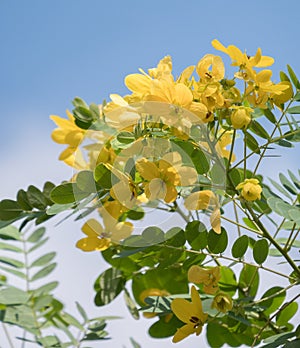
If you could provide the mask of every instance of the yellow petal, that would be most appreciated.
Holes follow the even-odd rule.
[[[120,222],[116,224],[112,232],[111,233],[111,237],[110,237],[113,242],[118,242],[130,236],[133,230],[133,225],[129,222]]]
[[[109,247],[110,243],[110,240],[105,238],[100,239],[96,237],[89,237],[81,239],[76,243],[76,247],[82,250],[83,251],[89,252],[90,251],[101,251],[105,250]]]
[[[117,94],[111,94],[109,95],[112,101],[116,104],[120,106],[126,107],[127,105],[128,107],[128,104],[124,98]]]
[[[179,342],[195,332],[196,332],[194,325],[190,324],[188,324],[178,329],[174,336],[172,340],[173,343],[175,343]],[[199,333],[200,334],[201,330]]]
[[[154,163],[147,160],[147,159],[144,158],[139,160],[136,163],[136,167],[141,176],[145,179],[150,181],[151,180],[155,178],[159,178],[161,176],[157,167]]]
[[[138,74],[131,74],[125,77],[125,84],[129,90],[136,93],[143,94],[149,93],[150,88],[151,80],[150,78],[144,75]]]
[[[259,72],[256,76],[256,81],[259,83],[264,83],[270,81],[271,75],[272,77],[272,71],[270,70],[263,70]]]
[[[81,229],[87,236],[92,237],[96,237],[102,234],[103,232],[103,228],[102,226],[97,220],[93,219],[89,219],[82,227]]]
[[[196,172],[195,168],[186,166],[182,166],[177,169],[178,173],[180,177],[180,186],[189,186],[193,184],[197,181],[198,175],[197,170]]]
[[[167,186],[165,182],[161,179],[159,178],[155,178],[151,180],[150,183],[145,186],[145,192],[148,199],[149,197],[149,200],[164,199],[165,199],[167,192]]]
[[[175,95],[173,101],[176,105],[179,105],[183,107],[188,107],[191,103],[193,99],[193,95],[190,89],[185,85],[181,83],[179,83],[175,85]]]
[[[195,309],[192,303],[184,299],[180,298],[177,298],[173,300],[171,304],[171,308],[173,312],[181,321],[185,323],[189,323],[190,318],[195,315]]]
[[[220,234],[221,232],[221,221],[220,210],[217,206],[216,208],[212,213],[210,217],[210,221],[212,228],[213,229],[215,233]]]
[[[228,54],[228,52],[227,48],[216,39],[214,39],[211,43],[214,48],[227,54]]]
[[[176,189],[173,185],[167,185],[166,188],[167,186],[167,191],[165,196],[164,199],[166,203],[170,203],[175,201],[177,197],[178,193]]]
[[[184,204],[187,210],[203,210],[208,208],[208,206],[213,204],[215,200],[215,196],[213,192],[209,190],[205,190],[201,191],[198,191],[193,193],[185,200]]]
[[[259,63],[255,64],[257,65],[255,66],[259,68],[266,67],[270,66],[274,64],[274,59],[272,57],[266,56],[262,56],[259,62]]]

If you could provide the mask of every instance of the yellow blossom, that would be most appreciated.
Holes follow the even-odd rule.
[[[261,195],[262,189],[260,185],[259,180],[251,178],[252,179],[247,179],[245,180],[236,187],[237,190],[242,190],[241,193],[241,195],[245,200],[250,201],[254,201],[258,199],[261,199]]]
[[[215,296],[212,303],[211,307],[221,312],[225,313],[231,310],[233,306],[233,302],[231,296],[224,292],[218,292]]]
[[[233,128],[238,129],[243,129],[247,128],[247,127],[251,121],[251,112],[253,112],[253,109],[246,107],[240,106],[242,107],[236,107],[233,111],[231,115],[231,121]]]
[[[211,226],[216,233],[220,234],[221,232],[220,212],[219,203],[217,196],[210,190],[203,190],[201,191],[193,192],[186,198],[184,204],[187,210],[205,210],[212,206],[213,211],[210,217]]]
[[[199,61],[196,67],[196,70],[201,80],[209,82],[214,81],[219,81],[224,78],[225,71],[224,64],[221,58],[221,57],[211,54],[207,54]],[[208,69],[211,67],[211,70]]]
[[[102,251],[108,249],[111,243],[117,243],[126,238],[130,236],[133,229],[133,225],[128,222],[119,222],[111,217],[107,216],[103,220],[104,224],[104,228],[96,219],[90,219],[83,225],[82,230],[87,237],[81,239],[76,243],[76,247],[82,250],[87,252],[92,251]]]
[[[75,119],[73,115],[67,110],[66,112],[69,119],[65,119],[55,115],[51,115],[50,118],[58,127],[52,132],[51,137],[56,143],[69,145],[60,155],[58,159],[63,161],[67,164],[76,168],[80,168],[84,165],[84,161],[80,153],[75,154],[84,138],[86,131],[78,127],[75,123]]]
[[[232,65],[235,66],[246,67],[252,69],[250,68],[256,67],[258,68],[270,66],[274,63],[274,59],[272,57],[266,56],[262,56],[261,54],[261,50],[259,47],[254,57],[249,57],[245,52],[243,53],[240,49],[233,45],[229,45],[227,48],[218,41],[219,40],[214,39],[212,42],[212,46],[216,49],[221,51],[228,55],[229,55],[232,60]]]
[[[220,280],[221,276],[220,271],[220,267],[207,268],[207,269],[201,267],[197,265],[192,265],[194,266],[191,266],[188,272],[188,280],[191,282],[198,284],[203,284],[203,289],[205,293],[210,294],[214,294],[218,289],[218,281]]]
[[[195,333],[197,336],[202,332],[202,328],[208,317],[208,314],[203,312],[202,306],[202,302],[198,292],[194,286],[192,286],[191,291],[191,302],[181,298],[177,298],[173,300],[171,304],[171,308],[173,312],[185,325],[178,329],[173,338],[173,343],[176,343],[184,339],[190,335]]]
[[[187,186],[193,184],[197,179],[197,174],[194,168],[190,167],[181,166],[181,156],[177,153],[168,153],[161,158],[158,162],[151,162],[144,157],[136,162],[136,167],[141,176],[148,182],[145,185],[145,193],[149,200],[163,199],[165,202],[169,203],[176,200],[178,193],[175,186]]]

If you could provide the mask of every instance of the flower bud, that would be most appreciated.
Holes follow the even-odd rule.
[[[231,116],[231,120],[232,126],[236,129],[243,129],[247,128],[247,127],[251,121],[251,117],[250,112],[253,110],[249,108],[245,108],[241,107],[242,108],[235,109],[232,114]]]
[[[223,292],[220,292],[216,294],[212,303],[211,307],[221,312],[226,313],[226,312],[231,310],[233,306],[233,302],[231,298],[227,293]]]
[[[241,194],[241,195],[245,200],[250,201],[254,201],[261,198],[261,195],[262,189],[257,179],[246,179],[235,188],[238,190],[242,189]]]

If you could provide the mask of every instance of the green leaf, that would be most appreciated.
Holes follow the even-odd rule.
[[[282,81],[286,81],[291,82],[289,78],[286,74],[285,72],[281,71],[280,72],[280,80]]]
[[[248,265],[244,265],[240,274],[239,281],[239,292],[240,296],[253,297],[256,295],[258,289],[259,281],[259,275],[257,267],[256,266],[247,264]]]
[[[51,205],[46,211],[47,215],[56,215],[60,213],[70,209],[70,208],[74,206],[74,203],[60,204],[54,203],[56,204]]]
[[[300,83],[295,73],[291,67],[290,65],[287,65],[288,72],[294,85],[297,89],[300,89]]]
[[[300,179],[299,179],[289,170],[288,169],[288,173],[295,186],[300,190]]]
[[[288,191],[294,195],[297,195],[298,194],[297,190],[294,186],[284,175],[285,174],[280,173],[279,176],[280,180],[282,184]]]
[[[48,241],[49,237],[47,237],[43,239],[38,242],[35,243],[28,251],[28,253],[30,253],[39,248],[43,245]]]
[[[209,168],[209,163],[204,153],[204,152],[197,148],[196,150],[195,148],[191,154],[191,159],[193,163],[198,174],[204,174],[208,172]]]
[[[47,204],[48,205],[52,205],[53,203],[50,197],[51,192],[55,186],[56,185],[51,182],[47,181],[47,183],[46,181],[43,187],[43,191],[42,192],[46,200]]]
[[[272,184],[278,191],[284,195],[289,199],[292,200],[292,196],[290,195],[289,194],[282,186],[275,181],[270,178],[268,178],[269,180]]]
[[[12,274],[22,279],[25,279],[26,277],[26,275],[24,273],[17,270],[16,269],[2,266],[0,266],[0,267],[2,270]]]
[[[139,220],[143,218],[145,214],[144,210],[140,207],[138,207],[133,210],[129,210],[126,214],[127,218],[133,220]]]
[[[55,281],[48,283],[34,290],[34,294],[37,296],[41,294],[48,293],[49,293],[56,288],[59,284],[59,282]]]
[[[24,252],[23,251],[22,249],[11,244],[6,243],[2,242],[0,242],[0,249],[5,250],[12,251],[20,253]]]
[[[126,281],[123,277],[123,273],[119,270],[114,268],[109,268],[100,275],[96,281],[99,289],[95,297],[95,304],[98,306],[102,306],[107,304],[111,302],[115,298],[116,298],[123,289]]]
[[[255,153],[260,154],[260,152],[259,145],[257,141],[249,132],[245,133],[246,140],[246,144],[249,149]]]
[[[111,188],[113,184],[117,183],[119,180],[108,168],[104,163],[99,163],[95,169],[94,174],[94,178],[97,183],[103,188],[105,189],[109,189]]]
[[[17,202],[22,209],[26,211],[31,211],[32,209],[33,208],[28,199],[27,194],[23,189],[22,189],[18,191],[17,196]]]
[[[23,209],[21,208],[17,202],[9,199],[5,199],[0,202],[0,220],[5,220],[3,221],[12,220],[18,217],[23,213]]]
[[[221,276],[221,277],[219,281],[219,286],[221,291],[224,291],[228,293],[232,296],[234,296],[238,286],[235,274],[230,267],[223,266],[221,268],[220,266]]]
[[[261,264],[265,261],[268,255],[269,251],[269,247],[268,243],[266,239],[260,239],[255,242],[253,249],[253,256],[256,263]]]
[[[226,230],[222,227],[221,229],[221,233],[219,234],[216,233],[212,230],[209,231],[208,236],[208,247],[211,252],[215,254],[218,254],[224,252],[228,244],[228,238]]]
[[[81,170],[77,175],[76,179],[76,183],[78,187],[81,191],[92,193],[96,193],[98,191],[94,178],[93,172],[88,170]]]
[[[254,120],[253,119],[250,126],[250,130],[257,135],[265,139],[269,139],[270,137],[269,133],[265,130],[265,128],[260,125],[261,124]]]
[[[41,240],[41,238],[45,235],[46,231],[47,230],[43,227],[40,228],[36,230],[31,234],[27,240],[27,242],[31,243],[35,243]]]
[[[89,195],[89,192],[84,192],[80,190],[79,189],[75,183],[65,183],[55,187],[51,192],[50,197],[51,195],[51,199],[54,203],[63,204],[77,202],[86,197]]]
[[[265,308],[264,313],[268,316],[279,308],[285,299],[286,295],[286,291],[282,291],[284,290],[282,287],[276,286],[267,290],[263,295],[261,299],[265,299],[266,300],[260,302],[260,306],[264,307]]]
[[[212,167],[210,171],[211,179],[212,183],[222,185],[223,183],[225,188],[226,178],[226,169],[224,163],[220,162],[222,163],[216,162]]]
[[[26,304],[30,298],[30,294],[24,291],[14,287],[1,287],[0,290],[0,303],[5,305],[9,305]]]
[[[130,341],[133,347],[134,348],[142,348],[140,344],[139,344],[131,337],[130,336]]]
[[[165,317],[163,316],[156,322],[150,327],[148,332],[151,337],[158,338],[163,338],[173,336],[178,328],[183,325],[182,324],[182,323],[174,314],[171,319],[171,320],[167,321]]]
[[[43,210],[46,209],[47,205],[47,203],[46,199],[43,194],[39,189],[32,185],[31,184],[28,188],[27,193],[27,197],[29,202],[31,206],[39,210]]]
[[[41,343],[39,344],[44,346],[42,347],[58,347],[58,343],[60,348],[61,347],[59,339],[55,336],[51,335],[52,336],[46,336],[42,338],[40,338],[38,343]]]
[[[75,107],[81,107],[88,108],[88,106],[86,102],[81,98],[79,97],[75,97],[72,102],[72,103],[74,106]]]
[[[35,281],[42,278],[46,277],[49,274],[55,269],[57,265],[56,263],[53,263],[49,265],[37,272],[31,277],[31,281]]]
[[[17,268],[24,268],[24,263],[18,260],[17,260],[3,256],[0,256],[0,263],[3,263],[11,266]]]
[[[73,326],[77,328],[81,331],[84,332],[85,329],[84,328],[82,324],[73,316],[66,312],[63,312],[61,316],[64,321],[68,323],[68,324]]]
[[[76,307],[78,311],[82,317],[85,323],[89,321],[87,320],[89,320],[86,312],[82,306],[81,306],[79,302],[76,301],[76,303],[75,301]]]
[[[53,298],[54,297],[48,294],[42,294],[40,295],[39,295],[35,298],[34,299],[33,307],[35,311],[39,311],[48,307],[51,305]]]
[[[163,243],[165,239],[164,232],[159,228],[155,226],[149,226],[151,227],[147,227],[142,233],[142,245],[140,246],[150,246],[158,244]]]
[[[279,326],[285,326],[293,316],[297,313],[298,307],[298,303],[296,302],[291,302],[280,311],[276,318],[276,324]]]
[[[198,250],[203,249],[207,247],[207,243],[208,233],[204,224],[203,224],[199,221],[193,221],[191,222],[190,222],[186,225],[185,234],[186,239],[192,248],[194,250]]]
[[[129,292],[128,292],[126,288],[124,288],[124,295],[125,303],[129,311],[134,319],[139,319],[139,312],[137,308],[135,303],[131,297]]]
[[[232,256],[235,258],[239,258],[243,257],[247,250],[249,242],[248,236],[247,235],[243,235],[236,239],[232,247],[231,253],[232,251]]]
[[[290,142],[283,139],[279,139],[279,140],[275,142],[280,146],[290,148],[294,147],[292,146],[294,145],[290,143]]]
[[[133,142],[134,140],[135,142],[135,137],[133,133],[126,131],[122,131],[120,132],[119,132],[117,136],[117,140],[121,143],[125,144],[129,144]]]
[[[173,227],[165,233],[165,240],[167,245],[171,245],[175,247],[180,247],[184,246],[185,242],[186,242],[185,233],[180,227]]]
[[[277,121],[275,116],[270,109],[263,109],[263,112],[266,117],[271,123],[276,124]]]
[[[56,253],[54,252],[50,252],[40,257],[33,262],[30,266],[31,267],[38,267],[43,266],[47,264],[53,260],[56,255]]]
[[[292,107],[287,109],[287,113],[292,114],[300,114],[300,106],[294,106],[296,107]]]

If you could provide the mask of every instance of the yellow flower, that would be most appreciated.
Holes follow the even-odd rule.
[[[245,200],[250,201],[254,201],[258,199],[261,199],[261,195],[262,189],[260,185],[259,180],[255,179],[251,178],[253,179],[247,179],[245,180],[236,187],[237,190],[242,190],[241,193],[241,195]]]
[[[275,84],[271,81],[272,71],[270,70],[263,70],[258,73],[253,71],[250,82],[248,80],[248,86],[246,89],[245,94],[247,95],[247,99],[253,106],[258,107],[265,108],[267,102],[270,97],[279,96],[285,93],[283,92],[287,90],[291,87],[289,85],[280,83]]]
[[[236,107],[232,113],[231,116],[231,121],[233,128],[238,129],[243,129],[247,128],[247,127],[251,121],[251,112],[253,112],[253,109],[246,107]]]
[[[218,292],[215,296],[213,301],[211,307],[221,312],[226,313],[226,312],[231,310],[233,306],[233,302],[231,296],[224,292]]]
[[[179,154],[174,152],[175,153],[169,153],[165,155],[157,162],[151,162],[144,157],[136,162],[136,167],[141,176],[148,182],[145,185],[145,193],[149,200],[163,199],[165,202],[169,203],[176,200],[178,193],[175,186],[188,186],[194,183],[197,179],[197,174],[194,168],[190,167],[181,166],[181,158]]]
[[[173,338],[173,343],[177,343],[190,335],[196,333],[197,337],[201,332],[203,326],[207,319],[208,314],[203,312],[202,307],[202,302],[198,292],[194,286],[192,286],[191,291],[191,302],[184,299],[178,298],[174,299],[171,304],[171,308],[173,312],[180,320],[186,324],[177,330]]]
[[[117,243],[131,235],[133,229],[133,225],[128,222],[119,222],[113,218],[108,214],[103,220],[105,228],[97,220],[93,219],[88,220],[83,226],[82,229],[83,233],[87,235],[87,237],[81,239],[76,243],[76,247],[82,250],[87,252],[92,251],[102,251],[108,249],[111,243]]]
[[[221,58],[221,57],[211,54],[207,54],[199,61],[196,67],[196,70],[201,80],[209,82],[215,81],[219,81],[224,78],[225,71],[224,64]],[[211,70],[208,69],[211,67]]]
[[[214,39],[212,42],[212,46],[216,49],[223,52],[228,55],[229,55],[232,60],[232,65],[235,66],[246,67],[250,69],[254,67],[260,68],[270,66],[274,63],[274,59],[272,57],[266,56],[262,56],[261,54],[261,50],[259,47],[254,57],[250,57],[245,53],[243,53],[240,49],[233,45],[229,45],[227,48],[218,41],[219,40]]]
[[[287,86],[287,90],[286,88],[280,95],[276,94],[271,95],[271,99],[277,107],[279,107],[282,111],[282,105],[293,97],[293,89],[291,83],[288,81],[283,81],[278,84]]]
[[[198,284],[204,284],[203,289],[205,293],[210,294],[214,294],[218,289],[218,281],[220,280],[221,276],[220,271],[220,267],[215,267],[206,269],[201,267],[197,265],[192,265],[194,266],[191,266],[188,272],[188,280],[191,282]]]
[[[213,207],[213,211],[210,217],[211,226],[216,233],[220,234],[221,232],[220,212],[219,203],[217,196],[213,192],[209,190],[203,190],[201,191],[193,192],[185,200],[184,204],[187,210],[205,210],[209,207]]]
[[[50,119],[54,121],[58,128],[54,129],[51,135],[52,139],[57,143],[62,144],[66,144],[69,146],[60,154],[59,159],[63,161],[67,164],[76,168],[80,168],[84,166],[84,162],[83,157],[81,160],[81,153],[75,154],[79,146],[84,138],[86,131],[78,127],[75,123],[75,119],[73,115],[67,110],[66,112],[69,119],[65,119],[51,114]]]

